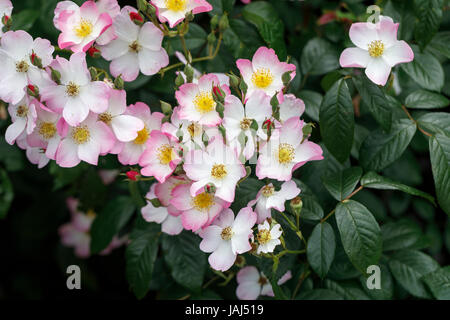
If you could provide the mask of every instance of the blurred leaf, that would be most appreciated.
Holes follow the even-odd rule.
[[[341,79],[333,85],[333,86],[326,94],[320,107],[320,112],[319,116],[321,133],[325,144],[327,148],[341,163],[348,159],[353,142],[354,124],[354,114],[352,101],[348,87],[344,79]]]
[[[326,222],[317,224],[308,240],[307,251],[307,255],[308,261],[312,268],[322,279],[325,277],[329,270],[334,258],[336,245],[334,232],[332,227]]]
[[[332,290],[328,289],[317,288],[312,290],[305,291],[299,294],[295,299],[298,300],[343,300],[343,297],[339,295],[339,294]]]
[[[208,13],[211,15],[221,15],[225,12],[231,13],[231,11],[234,5],[236,0],[209,0],[208,2],[212,5],[213,9],[213,10]]]
[[[414,188],[397,182],[385,177],[381,176],[374,172],[369,172],[361,178],[361,185],[368,188],[378,189],[385,190],[398,190],[412,195],[421,197],[426,199],[435,205],[435,199],[430,195],[426,193]]]
[[[435,183],[437,198],[440,205],[445,212],[450,216],[450,146],[450,137],[439,134],[437,134],[429,139],[430,153],[433,175]]]
[[[450,102],[445,96],[435,93],[424,90],[419,90],[410,94],[406,99],[405,103],[407,108],[418,109],[434,109],[445,108],[449,106]]]
[[[360,164],[367,170],[380,171],[388,166],[396,160],[399,159],[410,143],[415,133],[417,128],[415,123],[408,119],[402,119],[393,123],[391,131],[386,133],[379,129],[371,133],[364,141],[361,147],[360,154]]]
[[[404,219],[396,222],[390,222],[381,226],[381,230],[383,241],[383,251],[394,251],[404,249],[409,249],[415,244],[419,241],[423,234],[418,224],[410,220]]]
[[[417,119],[419,126],[431,133],[435,134],[440,133],[438,134],[446,135],[450,137],[450,113],[438,112],[433,113],[429,113],[425,114]]]
[[[15,146],[9,145],[5,140],[3,136],[0,136],[0,162],[3,162],[5,169],[9,172],[22,170],[24,167],[24,156],[20,149]]]
[[[313,121],[318,122],[319,122],[319,115],[320,105],[322,104],[323,96],[319,93],[313,91],[307,90],[302,90],[298,95],[298,97],[304,101],[305,105],[305,112]]]
[[[0,168],[0,219],[4,219],[6,216],[8,212],[12,202],[14,198],[14,193],[12,184],[5,170],[4,170]]]
[[[154,265],[158,251],[158,245],[160,234],[160,226],[154,223],[147,223],[139,216],[136,225],[130,236],[131,241],[126,250],[126,276],[129,283],[130,287],[138,299],[144,298],[150,288]]]
[[[39,17],[40,16],[40,12],[36,10],[25,9],[16,14],[12,14],[12,30],[20,30],[29,31],[33,26],[36,21]]]
[[[200,291],[203,281],[207,265],[206,255],[199,248],[200,238],[194,234],[186,231],[176,236],[163,235],[162,239],[162,246],[164,254],[164,258],[171,271],[172,276],[176,282],[190,290],[196,292]]]
[[[337,282],[327,279],[324,282],[325,287],[335,292],[341,296],[343,296],[345,300],[371,300],[366,294],[359,286],[356,282]]]
[[[417,20],[415,28],[415,38],[420,44],[423,49],[426,46],[437,32],[442,19],[443,14],[442,10],[443,4],[443,0],[414,0],[414,2]]]
[[[448,59],[450,59],[450,31],[444,31],[436,34],[428,45],[427,48],[431,53],[439,55],[443,55]]]
[[[77,166],[72,168],[63,168],[58,166],[55,162],[51,162],[49,172],[53,175],[54,179],[54,184],[53,189],[54,191],[58,190],[75,182],[85,172],[88,167],[86,163],[81,163]]]
[[[335,47],[325,40],[320,38],[314,38],[309,41],[306,45],[303,51],[301,58],[301,64],[302,72],[305,76],[306,74],[313,75],[321,75],[329,72],[339,68],[338,55],[336,51]]]
[[[136,208],[131,198],[123,196],[120,196],[108,202],[108,203],[95,218],[90,231],[91,237],[91,242],[90,247],[93,254],[99,253],[108,246],[113,238],[127,223],[133,214]]]
[[[441,300],[450,300],[450,266],[446,266],[424,276],[423,280],[424,280],[427,285],[430,289],[436,299]]]
[[[421,298],[431,298],[427,291],[421,278],[425,275],[438,269],[439,268],[439,264],[429,256],[419,251],[407,250],[399,251],[390,256],[389,265],[391,271],[394,277],[401,285],[404,289],[414,296]]]
[[[232,209],[237,213],[240,209],[247,206],[248,202],[255,199],[258,192],[265,184],[264,182],[255,178],[249,177],[240,184],[236,189],[236,193],[235,200],[232,205]]]
[[[337,173],[322,177],[322,181],[324,185],[330,193],[338,202],[343,200],[352,193],[359,181],[363,173],[361,168],[357,167],[351,167]]]
[[[380,227],[375,219],[368,209],[361,204],[353,200],[348,200],[337,205],[335,214],[337,224],[344,249],[350,260],[361,273],[365,274],[367,267],[377,263],[381,255],[382,247],[382,243]]]

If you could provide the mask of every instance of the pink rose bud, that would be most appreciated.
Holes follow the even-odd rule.
[[[137,177],[139,174],[139,173],[133,170],[131,170],[126,173],[126,174],[129,179],[133,181],[137,181]]]

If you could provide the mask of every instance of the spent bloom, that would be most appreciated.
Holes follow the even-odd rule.
[[[294,64],[289,64],[284,62],[280,62],[274,50],[265,47],[261,47],[255,53],[251,61],[247,59],[240,59],[236,61],[237,66],[240,71],[243,78],[248,87],[247,96],[250,96],[254,91],[263,90],[267,95],[272,96],[277,92],[281,92],[284,86],[282,79],[283,74],[289,71],[292,80],[295,76],[295,72],[296,68]]]
[[[348,48],[343,51],[340,58],[340,63],[342,67],[346,67],[365,68],[365,72],[368,78],[376,84],[384,86],[388,79],[392,68],[397,64],[411,62],[414,58],[414,54],[410,46],[404,41],[397,40],[398,23],[394,23],[390,17],[380,16],[380,21],[375,24],[369,22],[365,23],[356,23],[352,24],[349,34],[351,41],[357,46],[353,48]]]
[[[207,1],[203,0],[152,0],[151,2],[156,8],[158,17],[161,22],[168,22],[171,29],[185,19],[186,14],[192,11],[193,14],[196,14],[211,11],[213,8]]]
[[[252,235],[252,228],[256,221],[256,215],[251,208],[246,207],[240,210],[235,219],[233,212],[229,209],[224,210],[216,220],[208,227],[199,233],[203,240],[200,244],[200,248],[203,252],[212,253],[209,257],[208,260],[212,268],[221,271],[225,271],[231,268],[235,261],[238,254],[242,254],[251,250],[251,246],[249,240]]]
[[[137,13],[137,9],[127,6],[121,10],[121,14],[114,19],[114,27],[117,38],[106,45],[100,47],[103,58],[111,62],[110,67],[111,74],[115,77],[122,76],[123,81],[134,81],[137,77],[140,71],[145,75],[154,75],[162,68],[168,65],[169,59],[166,51],[162,47],[163,33],[152,22],[147,22],[140,26],[136,25],[130,16],[131,13]]]
[[[85,56],[85,52],[80,52],[71,55],[70,60],[61,57],[57,57],[51,65],[53,69],[59,72],[61,76],[58,83],[54,83],[41,89],[42,101],[46,102],[48,107],[57,112],[61,112],[64,119],[70,126],[77,126],[88,117],[90,111],[99,114],[107,111],[110,89],[106,83],[101,81],[91,81],[91,76],[86,64]]]
[[[249,202],[248,205],[253,207],[256,203],[255,210],[258,216],[257,223],[261,223],[268,218],[271,217],[271,209],[275,209],[283,213],[285,209],[285,202],[294,198],[301,192],[294,181],[290,180],[283,183],[280,190],[276,191],[272,183],[266,185],[260,189],[256,197],[256,199]]]

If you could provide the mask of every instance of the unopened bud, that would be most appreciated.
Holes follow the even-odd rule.
[[[291,71],[286,71],[288,72],[283,73],[282,78],[283,84],[284,86],[288,86],[291,81]]]
[[[210,21],[210,25],[212,30],[215,30],[217,28],[219,21],[219,17],[218,15],[214,15],[212,19]]]
[[[179,72],[176,78],[175,79],[175,85],[178,87],[184,84],[185,82],[185,81],[181,73]]]
[[[304,139],[308,138],[311,134],[314,126],[314,124],[310,123],[306,123],[308,124],[304,125],[303,130],[302,128]]]
[[[162,101],[160,101],[161,105],[162,112],[166,115],[171,115],[172,113],[172,107],[169,103]]]
[[[130,12],[129,14],[130,18],[136,25],[140,26],[144,23],[144,19],[142,15],[140,13],[136,12]]]
[[[139,174],[137,171],[131,170],[127,172],[126,171],[126,176],[129,177],[127,178],[133,181],[137,181],[137,176],[138,178]]]
[[[96,78],[97,80],[97,76],[98,74],[96,68],[91,66],[90,68],[89,66],[89,70],[91,77],[91,79],[95,80]]]
[[[208,35],[207,40],[208,44],[212,46],[213,45],[214,45],[216,41],[216,37],[214,33],[212,32]]]
[[[33,51],[32,54],[30,56],[30,60],[33,65],[41,69],[42,69],[43,65],[42,67],[42,59],[37,56]]]
[[[61,77],[61,73],[58,71],[52,68],[51,71],[51,76],[52,80],[58,84],[61,84],[61,80],[60,82]]]
[[[114,84],[114,88],[118,90],[123,90],[124,88],[124,80],[122,79],[122,75],[119,75],[116,79],[115,77]]]
[[[217,101],[216,102],[216,110],[221,118],[225,117],[224,116],[224,106],[221,102]]]
[[[219,25],[219,30],[222,32],[229,28],[229,22],[228,17],[226,14],[224,15],[220,18]]]
[[[30,84],[30,85],[27,86],[27,94],[32,97],[37,98],[39,98],[39,88],[36,86]]]
[[[153,199],[151,199],[149,200],[154,207],[157,208],[162,206],[162,205],[159,199],[155,198]]]
[[[191,10],[190,12],[186,13],[185,17],[188,22],[189,20],[189,22],[194,20],[194,15]]]
[[[270,103],[272,107],[272,111],[275,112],[277,109],[279,105],[278,96],[277,98],[277,94],[276,92],[272,98],[271,97]]]
[[[188,65],[186,65],[184,71],[184,72],[186,76],[186,82],[191,83],[193,82],[194,74],[194,70],[192,66]]]
[[[89,56],[91,56],[93,58],[99,58],[101,57],[101,53],[100,50],[93,46],[89,48],[87,52],[88,52]]]
[[[290,206],[293,212],[298,216],[300,216],[303,205],[302,199],[300,197],[296,197],[290,201]]]
[[[216,102],[218,102],[223,103],[225,100],[225,93],[220,86],[214,86],[212,92],[213,90],[213,97]]]
[[[239,87],[243,94],[246,95],[248,88],[247,83],[246,85],[245,81],[242,80],[240,83]]]
[[[207,184],[206,186],[205,184],[204,190],[206,193],[213,194],[216,192],[216,188],[214,184]]]
[[[147,9],[146,13],[150,16],[154,17],[156,13],[156,9],[151,3],[147,3]]]
[[[148,4],[149,5],[147,1],[145,0],[138,0],[137,2],[137,6],[139,11],[146,12],[147,8]]]
[[[245,258],[241,255],[238,255],[236,258],[235,265],[239,267],[240,268],[244,267],[246,263],[246,262]]]
[[[2,24],[6,27],[8,28],[11,27],[12,23],[12,18],[10,16],[4,15],[2,18]]]
[[[228,76],[230,80],[230,85],[234,87],[239,87],[240,79],[241,78],[239,78],[233,74],[228,74]]]

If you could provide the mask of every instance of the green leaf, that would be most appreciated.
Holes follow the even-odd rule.
[[[344,300],[342,299],[344,298],[334,291],[329,289],[325,289],[320,288],[316,289],[305,291],[299,294],[295,299],[298,300]]]
[[[428,44],[439,29],[443,14],[442,10],[443,4],[442,0],[414,0],[416,15],[418,19],[415,26],[415,36],[416,40],[420,43],[421,47],[423,48]]]
[[[0,219],[4,219],[6,216],[8,212],[12,202],[14,198],[14,193],[12,184],[5,170],[1,169],[0,170]]]
[[[91,237],[91,242],[90,247],[93,254],[99,253],[108,246],[113,238],[127,223],[135,211],[135,206],[131,198],[123,196],[120,196],[110,201],[96,217],[93,223],[90,231]]]
[[[240,183],[236,189],[236,195],[235,200],[232,205],[232,209],[238,212],[242,208],[247,206],[248,202],[256,198],[258,192],[265,184],[264,182],[259,180],[255,178],[250,177]]]
[[[39,17],[40,16],[40,12],[36,10],[26,9],[16,14],[13,14],[12,19],[12,30],[20,30],[29,31],[33,26],[36,21]]]
[[[276,300],[287,300],[288,298],[277,282],[278,282],[277,278],[274,276],[273,276],[269,278],[274,294]]]
[[[385,177],[381,176],[374,172],[367,172],[361,179],[361,185],[368,188],[384,190],[398,190],[407,193],[411,195],[418,196],[428,200],[435,205],[435,201],[433,197],[427,193],[421,191],[412,187],[402,184]]]
[[[427,285],[430,289],[436,299],[441,300],[450,300],[450,266],[446,266],[424,276],[423,280]]]
[[[326,94],[320,107],[320,127],[322,137],[327,148],[333,156],[342,163],[347,160],[350,154],[353,142],[354,130],[354,111],[351,96],[345,80],[341,79],[333,85],[333,86]]]
[[[346,253],[353,265],[364,274],[368,266],[377,264],[381,255],[382,247],[382,243],[380,227],[375,219],[368,209],[358,202],[352,200],[348,200],[337,205],[335,214],[338,228],[340,233],[343,246]]]
[[[309,187],[299,180],[294,178],[297,185],[301,190],[301,194],[299,195],[302,199],[303,205],[301,213],[301,219],[316,221],[321,220],[324,216],[323,210],[316,197],[309,188]],[[285,207],[288,211],[288,212],[292,213],[290,206]]]
[[[253,2],[245,6],[241,13],[244,19],[255,25],[265,42],[272,48],[273,48],[281,60],[285,60],[287,56],[287,51],[284,39],[284,24],[271,4],[267,2],[262,1],[260,2]]]
[[[298,95],[298,97],[304,101],[305,105],[305,113],[314,121],[318,122],[319,120],[319,113],[321,102],[322,104],[323,97],[321,94],[313,91],[307,90],[302,90]]]
[[[171,275],[176,282],[190,290],[196,292],[200,291],[203,281],[207,265],[206,255],[199,248],[200,238],[196,235],[190,232],[185,231],[177,236],[164,235],[162,238],[162,246],[164,254],[164,258],[171,271]]]
[[[383,251],[395,251],[403,249],[408,249],[412,248],[415,244],[419,242],[422,236],[422,231],[419,225],[413,221],[404,219],[396,222],[390,222],[385,224],[381,226],[381,230],[383,241]]]
[[[221,15],[225,12],[231,13],[232,10],[236,0],[209,0],[209,3],[212,5],[213,9],[210,13],[210,15]]]
[[[419,126],[430,133],[446,135],[450,137],[450,113],[438,112],[428,113],[423,115],[417,119]]]
[[[360,164],[367,170],[381,171],[398,159],[399,159],[408,146],[415,134],[417,128],[415,123],[408,119],[401,119],[393,123],[391,131],[388,133],[383,132],[383,130],[379,129],[371,133],[364,141],[361,147],[360,154]]]
[[[440,94],[435,93],[424,90],[419,90],[410,94],[406,99],[405,103],[407,108],[416,109],[434,109],[445,108],[450,105],[450,101],[446,97]]]
[[[430,298],[430,297],[421,279],[425,275],[438,269],[439,265],[436,261],[429,256],[419,251],[409,250],[402,250],[404,251],[399,251],[390,256],[389,265],[391,271],[394,277],[404,289],[414,296],[421,298]]]
[[[450,216],[450,146],[450,137],[441,134],[437,134],[429,139],[430,155],[433,174],[438,202],[444,211]]]
[[[346,300],[371,300],[365,293],[358,285],[358,284],[352,281],[346,282],[337,282],[327,279],[324,282],[325,287],[335,292],[341,296]]]
[[[335,253],[336,245],[334,232],[331,226],[326,222],[322,223],[318,223],[313,230],[311,235],[308,241],[307,250],[307,255],[308,261],[314,271],[323,279],[328,272],[333,261]]]
[[[322,181],[325,187],[336,200],[341,201],[348,197],[352,193],[360,179],[363,173],[361,168],[357,167],[351,167],[339,172],[335,173],[322,177]]]
[[[443,31],[445,32],[440,32],[436,34],[426,48],[433,53],[435,53],[438,55],[443,55],[448,59],[450,59],[450,31]]]
[[[424,89],[432,91],[440,92],[444,85],[444,72],[442,67],[438,60],[432,55],[428,53],[415,52],[415,56],[413,61],[409,63],[401,64],[400,67],[419,85]]]
[[[385,131],[390,131],[392,123],[392,117],[393,107],[388,99],[382,89],[371,81],[364,75],[356,77],[352,78],[355,85],[363,101],[368,108],[372,115],[375,119],[382,127]]]
[[[126,276],[130,287],[138,299],[144,298],[150,288],[150,283],[152,278],[153,270],[157,255],[158,249],[158,244],[160,233],[160,226],[154,223],[147,223],[139,216],[135,227],[130,236],[131,241],[126,250]]]
[[[301,68],[304,75],[308,74],[311,75],[322,75],[339,68],[338,54],[334,46],[327,41],[321,38],[314,38],[309,40],[302,52],[301,61]]]
[[[186,46],[189,50],[193,50],[199,48],[206,43],[207,34],[205,30],[200,26],[194,23],[189,23],[189,30],[185,37]],[[180,38],[172,38],[170,39],[173,50],[183,52],[183,49]]]

